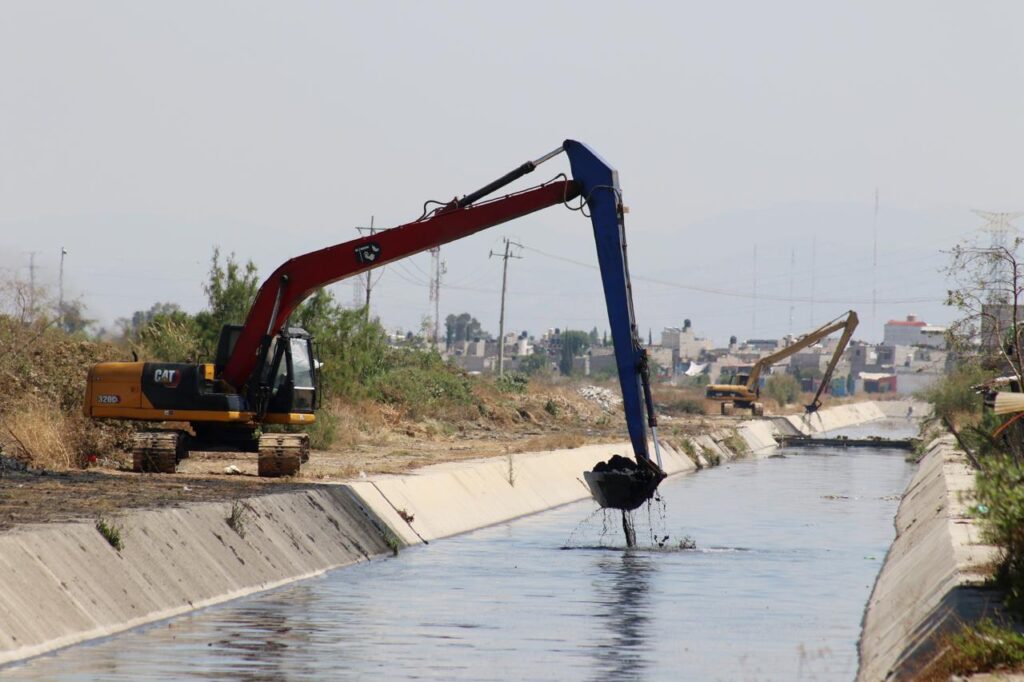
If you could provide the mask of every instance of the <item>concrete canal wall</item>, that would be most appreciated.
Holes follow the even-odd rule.
[[[974,621],[992,608],[999,597],[981,588],[990,567],[998,555],[997,548],[982,543],[979,522],[968,515],[968,507],[973,503],[974,475],[961,451],[957,450],[952,435],[933,441],[903,497],[895,521],[897,536],[887,555],[866,609],[859,649],[861,662],[858,681],[915,680],[937,652],[936,647],[943,634],[958,628],[960,623]]]
[[[434,540],[542,511],[590,497],[581,473],[612,454],[629,452],[626,442],[430,466],[403,476],[382,476],[345,484],[311,486],[305,490],[251,497],[235,507],[231,502],[198,504],[178,508],[127,511],[110,519],[120,528],[124,548],[116,551],[91,522],[22,526],[0,535],[0,647],[0,663],[10,662],[296,581],[389,552],[395,547]],[[744,455],[764,456],[775,450],[774,434],[813,433],[865,423],[886,416],[881,409],[863,403],[822,410],[813,420],[780,417],[723,424],[720,430],[691,437],[683,453],[666,444],[662,448],[664,467],[671,474],[682,474]],[[228,524],[233,514],[241,523]]]
[[[90,523],[66,523],[19,527],[0,536],[0,663],[14,661],[82,641],[103,636],[322,573],[327,569],[363,561],[388,550],[383,536],[346,487],[323,487],[302,491],[252,497],[240,505],[234,530],[227,522],[232,513],[233,503],[203,503],[180,508],[128,512],[114,518],[124,546],[119,552]]]

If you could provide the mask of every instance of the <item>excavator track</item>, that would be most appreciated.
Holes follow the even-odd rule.
[[[309,460],[309,434],[270,433],[261,435],[259,441],[258,472],[260,477],[279,477],[296,475],[299,471],[301,464]]]
[[[175,473],[178,460],[188,457],[187,442],[188,434],[182,431],[161,430],[139,432],[133,435],[132,453],[133,457],[133,472]]]

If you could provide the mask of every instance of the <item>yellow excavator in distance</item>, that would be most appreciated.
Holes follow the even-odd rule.
[[[764,416],[764,406],[759,400],[760,387],[759,382],[762,372],[776,363],[793,355],[803,349],[809,347],[838,330],[844,330],[831,359],[824,373],[819,387],[812,402],[804,406],[808,413],[816,411],[821,404],[821,396],[829,382],[839,360],[848,344],[859,321],[857,314],[852,310],[832,321],[807,334],[788,346],[759,359],[748,373],[737,373],[730,384],[711,384],[706,387],[706,398],[721,402],[721,412],[724,416],[733,414],[735,408],[750,409],[753,416]]]

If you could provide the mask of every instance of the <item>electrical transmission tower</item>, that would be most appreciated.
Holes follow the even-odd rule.
[[[1010,247],[1008,243],[1011,235],[1016,236],[1017,228],[1012,224],[1014,220],[1022,216],[1024,212],[996,212],[973,210],[976,215],[986,220],[986,224],[980,228],[981,232],[988,233],[990,238],[989,247],[993,253],[1004,251]],[[1006,285],[1013,286],[1010,282],[1011,275],[1007,270],[1008,265],[1005,259],[999,258],[993,258],[989,272],[987,276],[989,296],[989,304],[1008,303],[1008,293]]]
[[[510,258],[522,258],[521,254],[514,254],[510,252],[510,247],[514,246],[519,248],[523,248],[521,244],[511,241],[507,236],[504,240],[504,254],[491,251],[488,258],[496,256],[503,258],[503,270],[499,326],[498,351],[498,371],[499,377],[503,376],[504,362],[504,337],[505,303],[507,283],[508,262]]]

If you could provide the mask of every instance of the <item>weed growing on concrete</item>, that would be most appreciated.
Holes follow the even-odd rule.
[[[705,446],[700,446],[700,452],[703,457],[709,466],[719,466],[721,463],[721,455],[715,451]]]
[[[124,546],[121,529],[116,525],[103,518],[99,518],[95,525],[97,530],[118,553],[123,550]]]
[[[507,478],[510,486],[514,487],[515,483],[514,454],[510,452],[507,456],[507,461],[508,469]]]
[[[245,537],[250,514],[248,508],[241,502],[235,501],[232,506],[230,515],[226,519],[226,524],[242,538]]]
[[[947,680],[952,675],[963,675],[1000,670],[1015,670],[1024,665],[1024,635],[1007,625],[996,623],[988,618],[975,624],[965,624],[959,632],[946,637],[943,643],[944,654],[921,679],[932,680]]]
[[[399,551],[402,545],[400,538],[392,532],[389,528],[385,528],[383,534],[386,545],[392,550],[393,556],[397,557],[399,555]]]
[[[699,456],[694,442],[688,438],[683,437],[677,441],[668,441],[675,449],[684,453],[694,464],[698,470],[702,470],[704,466]]]
[[[728,449],[737,456],[745,456],[750,453],[750,449],[746,441],[736,432],[733,431],[720,442]]]

